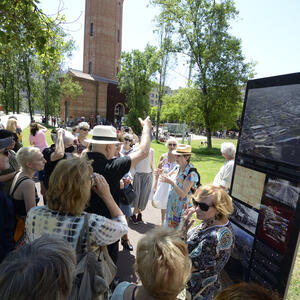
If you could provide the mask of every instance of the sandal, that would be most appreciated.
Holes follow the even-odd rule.
[[[121,239],[121,243],[123,247],[129,251],[133,251],[133,247],[130,242],[129,239]]]

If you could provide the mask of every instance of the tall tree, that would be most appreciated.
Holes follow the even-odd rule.
[[[121,92],[126,94],[127,101],[127,105],[129,109],[128,118],[128,125],[132,127],[135,132],[139,134],[142,130],[138,121],[138,117],[146,117],[149,113],[150,108],[149,101],[149,94],[153,85],[152,80],[159,68],[159,54],[155,47],[147,45],[144,51],[134,50],[130,52],[122,52],[121,59],[121,70],[118,74],[118,84]]]
[[[159,75],[158,92],[158,102],[156,116],[156,132],[155,137],[157,142],[159,139],[159,132],[160,118],[162,103],[162,98],[164,95],[166,90],[165,89],[165,85],[167,73],[167,69],[169,62],[170,57],[170,53],[174,50],[171,39],[172,28],[169,24],[161,23],[163,24],[159,24],[159,29],[158,31],[160,39],[160,66],[158,71]]]
[[[185,0],[151,0],[152,3],[160,6],[161,12],[159,17],[161,21],[173,25],[176,31],[176,35],[174,39],[181,48],[183,53],[191,57],[191,65],[193,65],[193,80],[195,88],[200,91],[198,103],[203,118],[203,122],[207,132],[208,147],[212,148],[211,139],[212,131],[218,127],[220,119],[227,119],[227,114],[231,114],[232,110],[237,110],[240,106],[241,93],[240,90],[250,76],[252,71],[252,65],[246,62],[241,50],[241,41],[233,36],[229,34],[230,20],[236,17],[238,13],[232,0],[203,0],[199,1]]]

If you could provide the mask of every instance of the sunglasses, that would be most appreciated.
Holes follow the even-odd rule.
[[[168,146],[173,146],[174,147],[178,145],[176,144],[175,144],[169,143]]]
[[[87,131],[90,129],[84,128],[80,128],[80,130]]]
[[[132,140],[127,138],[125,138],[124,141],[132,142]]]
[[[193,204],[195,207],[199,207],[202,211],[206,211],[205,212],[209,210],[209,208],[215,206],[213,205],[209,206],[208,204],[201,202],[197,202],[193,197],[192,199]]]

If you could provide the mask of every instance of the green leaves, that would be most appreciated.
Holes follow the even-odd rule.
[[[123,52],[121,56],[121,70],[118,74],[118,85],[121,92],[126,94],[127,101],[127,105],[129,109],[128,120],[128,125],[132,127],[135,132],[140,133],[141,128],[137,119],[139,117],[145,118],[149,113],[150,108],[149,101],[149,94],[153,85],[152,81],[160,67],[159,62],[160,57],[158,52],[154,46],[147,45],[144,51],[134,50],[130,52]]]
[[[242,100],[240,91],[250,76],[253,72],[253,64],[245,62],[241,49],[241,41],[231,35],[228,31],[230,27],[230,21],[236,17],[238,13],[232,0],[203,0],[199,1],[189,0],[151,0],[152,4],[160,6],[161,10],[158,20],[162,23],[172,26],[173,30],[172,40],[182,52],[189,54],[194,65],[192,73],[194,87],[199,95],[191,98],[185,102],[185,98],[181,91],[177,97],[181,97],[182,103],[179,107],[182,112],[190,122],[203,123],[209,134],[209,139],[211,130],[234,127],[239,114]],[[190,108],[193,112],[188,112]],[[176,106],[176,102],[172,104]]]

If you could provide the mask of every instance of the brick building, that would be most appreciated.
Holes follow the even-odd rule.
[[[84,46],[83,71],[69,69],[68,74],[82,86],[83,94],[75,99],[69,99],[62,97],[60,103],[60,114],[61,120],[74,120],[83,116],[89,119],[95,117],[98,113],[101,118],[111,122],[118,120],[125,114],[125,96],[121,94],[117,86],[117,74],[120,69],[119,59],[121,54],[122,24],[123,0],[86,0],[85,15]]]

